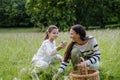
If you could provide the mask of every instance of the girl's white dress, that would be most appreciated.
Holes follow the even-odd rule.
[[[45,40],[44,40],[41,46],[38,51],[34,56],[32,59],[33,66],[36,67],[37,67],[42,70],[48,68],[49,64],[50,64],[56,60],[62,60],[62,56],[58,54],[58,51],[56,49],[56,45],[55,41],[51,42],[50,41],[49,39]]]

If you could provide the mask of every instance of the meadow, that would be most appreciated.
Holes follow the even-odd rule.
[[[37,51],[41,44],[44,38],[45,34],[46,33],[37,32],[40,31],[36,29],[32,30],[33,29],[29,30],[9,29],[3,29],[5,30],[0,30],[0,80],[31,80],[30,74],[31,68],[32,70],[31,60],[33,56]],[[120,29],[105,29],[103,30],[88,30],[86,34],[94,36],[97,40],[101,53],[101,58],[99,72],[100,70],[100,80],[120,80],[120,41]],[[55,63],[53,68],[53,66],[43,73],[41,74],[40,75],[41,80],[51,80],[52,76],[56,73],[60,63],[56,63],[56,65]],[[59,34],[59,38],[56,40],[57,44],[57,45],[63,40],[68,42],[68,43],[70,42],[69,33],[70,32],[60,32]],[[68,66],[66,69],[60,76],[58,80],[63,80],[63,75],[70,75],[68,74],[72,71],[72,67],[70,62]],[[64,55],[65,48],[64,50],[59,51],[59,54]]]

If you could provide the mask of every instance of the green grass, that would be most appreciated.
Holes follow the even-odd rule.
[[[10,29],[3,29],[1,30],[0,31],[0,80],[12,80],[16,77],[17,78],[19,78],[19,80],[31,80],[30,76],[29,76],[31,68],[32,68],[31,61],[32,58],[35,53],[36,53],[42,42],[45,34],[43,33],[37,32],[40,30],[36,29],[32,30],[33,29],[27,29],[29,31],[26,31],[26,29],[19,30]],[[100,71],[100,76],[101,80],[120,80],[120,76],[119,78],[120,72],[120,50],[120,29],[113,29],[115,30],[109,29],[105,29],[107,30],[93,30],[87,31],[87,34],[95,36],[99,45],[101,53],[101,59],[99,71]],[[59,63],[56,63],[54,69],[53,68],[48,69],[46,73],[46,71],[43,72],[41,79],[42,78],[41,80],[51,80],[52,75],[56,72],[59,67]],[[59,38],[56,40],[58,45],[61,40],[64,40],[68,42],[70,41],[69,34],[68,32],[63,33],[62,31],[59,35]],[[69,75],[69,74],[72,70],[71,62],[69,65],[59,79],[59,80],[63,80],[62,75]],[[58,52],[62,55],[64,55],[64,53],[65,49],[62,50]]]

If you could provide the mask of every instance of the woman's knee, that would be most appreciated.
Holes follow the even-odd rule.
[[[71,57],[78,57],[80,54],[80,52],[78,48],[73,48],[71,52]]]

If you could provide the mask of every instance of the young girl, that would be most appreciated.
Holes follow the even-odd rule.
[[[34,67],[34,69],[32,71],[32,75],[31,75],[33,80],[39,80],[37,73],[41,72],[39,71],[43,71],[43,70],[48,68],[49,67],[49,63],[50,65],[53,61],[57,60],[61,62],[63,61],[62,56],[58,54],[58,51],[66,46],[66,42],[59,43],[61,44],[57,47],[56,46],[55,40],[58,36],[58,28],[54,25],[50,25],[48,28],[47,33],[46,31],[46,35],[42,44],[38,51],[34,56],[32,59],[32,63]]]

